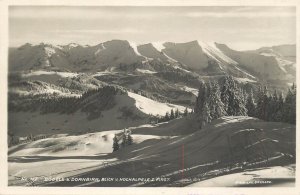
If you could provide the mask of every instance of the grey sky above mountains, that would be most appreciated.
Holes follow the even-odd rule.
[[[99,43],[114,39],[119,39],[131,41],[139,44],[153,42],[185,42],[195,40],[223,43],[234,49],[241,50],[256,49],[263,46],[270,46],[282,44],[296,44],[296,11],[295,7],[206,7],[199,6],[191,7],[163,7],[107,6],[92,7],[86,6],[75,7],[65,6],[11,6],[9,9],[9,45],[15,47],[27,43],[37,44],[41,42],[56,44],[66,44],[74,42],[85,45],[95,45]]]

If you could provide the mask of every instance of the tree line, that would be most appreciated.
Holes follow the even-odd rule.
[[[9,98],[8,107],[9,111],[35,111],[39,110],[41,114],[52,113],[61,113],[70,114],[75,112],[79,110],[92,114],[101,112],[102,110],[106,110],[110,108],[114,105],[114,96],[117,94],[121,94],[126,93],[124,90],[116,86],[110,85],[112,86],[105,86],[101,88],[94,89],[86,91],[82,95],[78,97],[74,96],[59,96],[51,94],[45,94],[31,95],[21,96],[17,94],[9,94]]]
[[[268,121],[285,122],[295,124],[296,120],[296,86],[294,83],[284,98],[282,93],[278,93],[276,90],[271,94],[266,87],[260,86],[255,96],[252,89],[248,91],[242,89],[236,82],[232,76],[226,76],[221,87],[216,81],[214,82],[200,83],[199,90],[195,105],[194,110],[200,122],[200,127],[202,127],[213,120],[223,116],[247,116],[256,117],[260,119]]]
[[[155,115],[150,115],[149,119],[150,123],[154,123],[155,124],[163,122],[165,122],[178,118],[188,116],[186,115],[190,114],[187,108],[185,108],[184,112],[180,112],[177,108],[176,110],[172,109],[171,109],[170,113],[169,111],[166,112],[164,116],[158,116],[160,115],[153,116]]]

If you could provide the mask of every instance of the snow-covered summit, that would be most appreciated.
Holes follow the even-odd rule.
[[[202,74],[229,74],[235,76],[254,79],[254,77],[259,77],[262,79],[281,79],[291,75],[295,75],[295,53],[292,46],[279,46],[268,48],[263,48],[253,51],[237,51],[230,48],[227,45],[214,42],[208,42],[197,40],[183,43],[165,42],[154,42],[146,44],[138,44],[132,41],[122,40],[111,40],[92,46],[87,45],[83,46],[76,43],[72,43],[65,45],[54,45],[43,43],[36,45],[26,44],[18,48],[14,48],[10,49],[9,61],[10,69],[14,71],[50,68],[65,71],[102,71],[106,69],[118,69],[120,64],[128,66],[134,66],[126,70],[134,68],[138,64],[145,65],[154,60],[163,65],[172,65],[169,67],[179,67],[185,70]]]
[[[210,57],[214,59],[218,62],[221,63],[225,63],[237,65],[238,63],[229,57],[227,56],[217,47],[215,42],[205,42],[197,40],[198,44],[200,45],[202,49],[205,53],[206,54]]]

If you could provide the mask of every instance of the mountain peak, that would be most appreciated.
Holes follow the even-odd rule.
[[[75,43],[69,43],[67,46],[70,48],[74,48],[79,46],[79,44]]]
[[[152,43],[151,43],[153,47],[155,47],[159,52],[163,52],[161,51],[165,49],[165,48],[164,44],[166,43],[160,42],[154,42]]]
[[[215,43],[216,47],[217,47],[222,50],[222,49],[231,50],[226,44],[220,43]]]
[[[249,74],[260,77],[266,77],[271,70],[273,78],[279,78],[283,76],[282,72],[291,74],[294,70],[290,65],[295,63],[295,47],[286,45],[282,46],[264,47],[265,51],[258,50],[254,52],[240,51],[236,51],[230,48],[225,44],[213,42],[207,42],[200,40],[195,40],[181,43],[169,42],[154,42],[146,44],[137,44],[131,41],[115,39],[92,46],[82,46],[76,43],[58,46],[45,43],[41,43],[38,45],[34,45],[27,43],[16,50],[10,50],[15,55],[10,55],[10,68],[18,70],[53,68],[75,71],[87,70],[86,71],[104,70],[107,68],[119,68],[123,70],[134,70],[134,66],[144,64],[150,60],[154,60],[162,66],[169,65],[176,67],[180,64],[187,68],[201,74],[224,74],[228,73],[243,77]],[[269,52],[265,49],[272,49],[271,53],[278,52],[277,58],[265,56],[262,54]],[[259,64],[267,64],[268,68],[264,68]],[[280,68],[277,64],[285,65]],[[257,52],[257,56],[252,54]],[[246,66],[245,70],[242,69]],[[285,69],[291,69],[290,71]]]

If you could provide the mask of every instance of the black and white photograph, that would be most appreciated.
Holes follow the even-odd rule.
[[[296,187],[296,182],[296,42],[296,6],[269,6],[163,6],[99,5],[95,6],[47,5],[8,5],[7,100],[7,129],[2,129],[7,135],[7,183],[8,187],[185,187],[249,187],[253,188]]]

